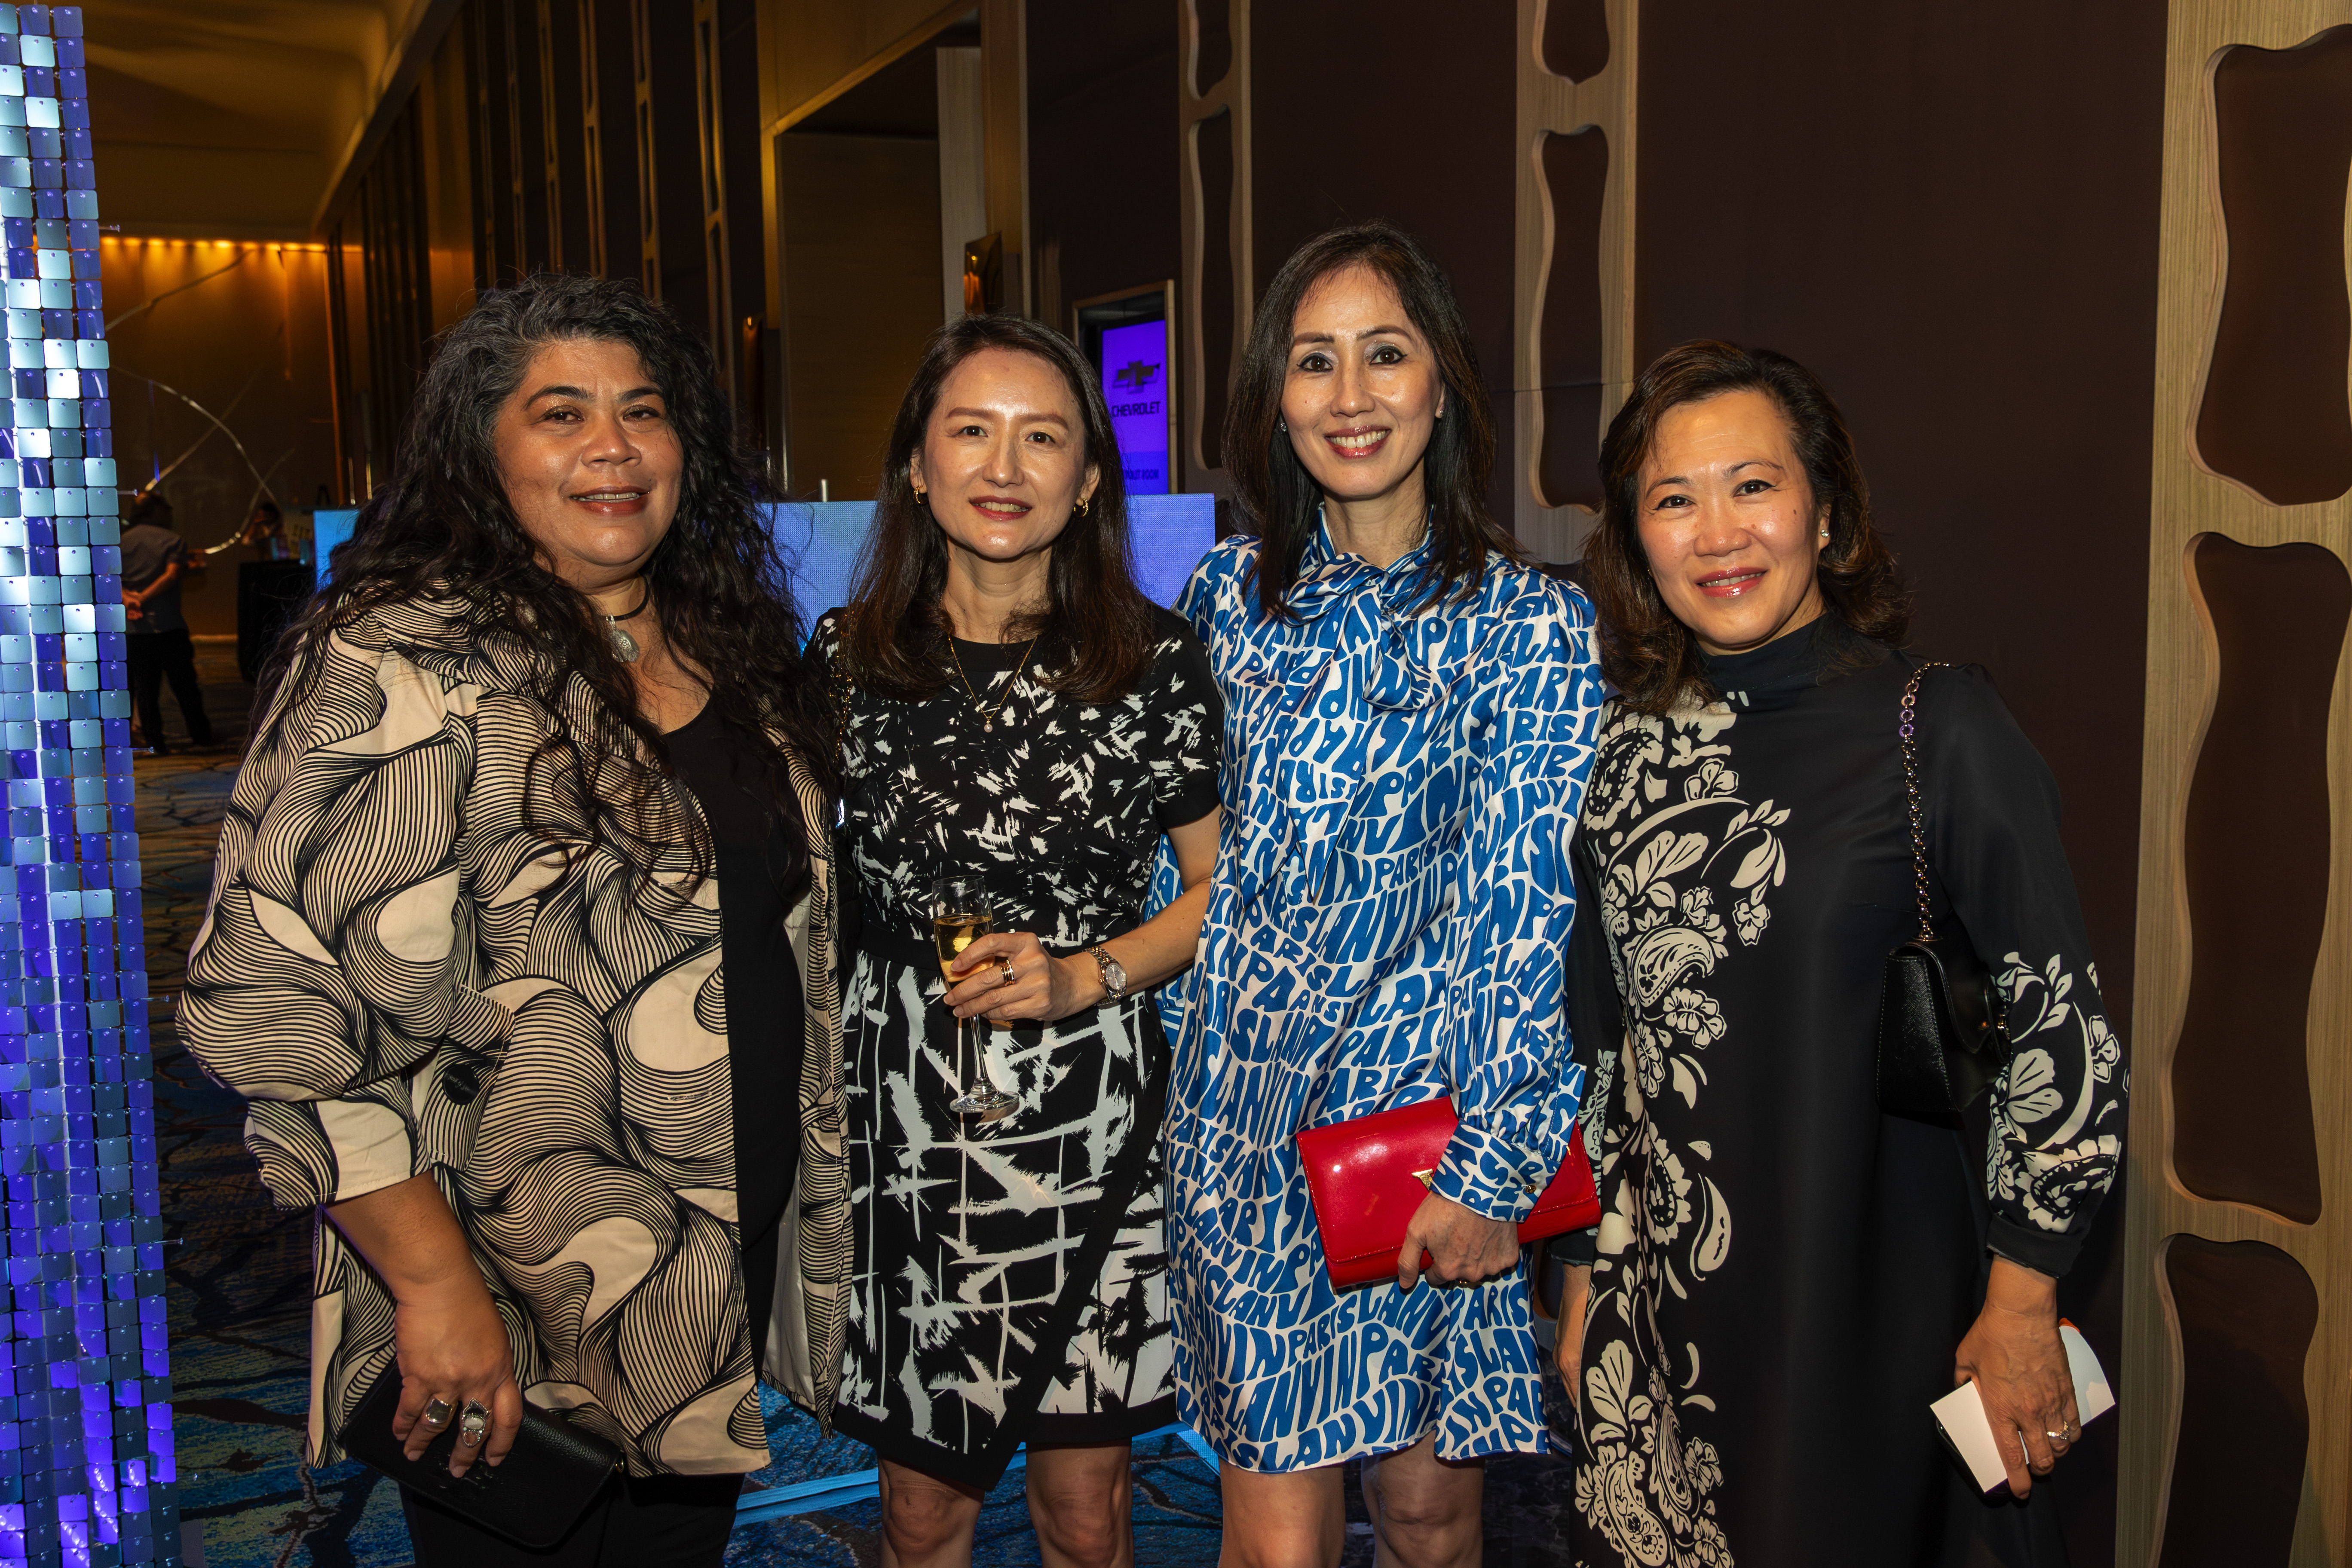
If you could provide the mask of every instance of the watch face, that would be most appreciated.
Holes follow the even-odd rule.
[[[1116,993],[1124,994],[1129,988],[1128,977],[1122,964],[1118,960],[1106,956],[1104,966],[1104,977],[1108,988]]]

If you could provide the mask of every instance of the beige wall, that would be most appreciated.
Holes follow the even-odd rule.
[[[320,484],[331,484],[333,414],[328,381],[324,253],[317,247],[109,237],[101,247],[102,279],[110,338],[115,451],[124,490],[142,485],[211,428],[197,411],[139,377],[150,377],[193,397],[222,419],[265,473],[283,506],[309,508]],[[232,444],[215,431],[162,486],[191,551],[223,541],[238,530],[257,485],[253,473]],[[252,553],[238,548],[215,558],[205,581],[184,596],[191,629],[199,635],[234,633],[236,563]],[[236,268],[123,319],[140,306],[240,258]]]

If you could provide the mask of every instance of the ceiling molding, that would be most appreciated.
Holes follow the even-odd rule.
[[[390,51],[375,85],[375,96],[335,163],[327,190],[312,219],[311,237],[323,237],[351,197],[435,51],[463,8],[464,0],[420,0],[410,12],[406,31]]]

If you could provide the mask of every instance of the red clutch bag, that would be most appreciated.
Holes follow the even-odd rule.
[[[1426,1196],[1436,1168],[1456,1129],[1457,1120],[1450,1098],[1440,1098],[1301,1131],[1297,1136],[1333,1286],[1347,1289],[1395,1278],[1397,1259],[1412,1216]],[[1522,1243],[1597,1225],[1601,1215],[1594,1177],[1580,1135],[1559,1170],[1517,1230]]]

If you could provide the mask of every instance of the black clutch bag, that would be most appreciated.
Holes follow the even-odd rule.
[[[1948,935],[1937,933],[1932,921],[1929,893],[1929,862],[1924,827],[1916,741],[1916,700],[1926,671],[1945,666],[1930,663],[1916,671],[1903,696],[1900,732],[1919,931],[1892,951],[1885,961],[1877,1029],[1876,1089],[1882,1110],[1903,1116],[1947,1119],[1964,1111],[1998,1077],[2009,1060],[2011,1049],[1991,975],[1955,920]]]
[[[404,1384],[396,1360],[388,1363],[343,1427],[339,1442],[347,1453],[434,1502],[529,1550],[547,1550],[560,1542],[623,1462],[613,1445],[527,1403],[514,1446],[497,1468],[477,1459],[463,1477],[452,1477],[446,1467],[458,1436],[456,1422],[412,1462],[392,1430]]]

